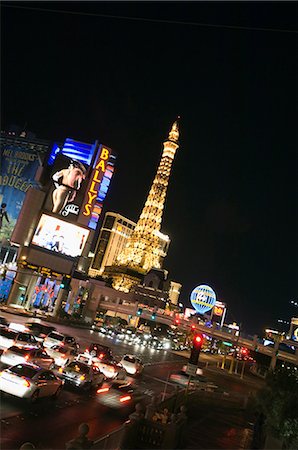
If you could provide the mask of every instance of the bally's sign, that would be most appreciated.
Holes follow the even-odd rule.
[[[98,149],[98,153],[95,161],[93,167],[82,206],[80,212],[79,223],[83,225],[88,226],[90,220],[92,216],[93,209],[98,193],[102,179],[106,169],[107,162],[109,161],[111,150],[106,147],[102,146]]]

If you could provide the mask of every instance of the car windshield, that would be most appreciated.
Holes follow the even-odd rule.
[[[0,335],[8,339],[15,339],[17,335],[17,333],[13,331],[9,330],[1,330],[0,333]]]
[[[63,335],[53,332],[51,333],[50,333],[48,337],[52,339],[58,340],[59,341],[63,341],[64,337]]]
[[[77,361],[78,362],[73,362],[68,365],[68,368],[75,371],[76,372],[81,372],[86,374],[89,373],[89,366],[86,365]]]
[[[126,356],[124,357],[124,361],[131,363],[133,363],[133,365],[136,361],[136,359],[134,357]]]
[[[26,377],[27,378],[33,378],[40,369],[29,366],[27,365],[19,364],[9,369],[10,371],[11,372],[17,375]]]
[[[11,352],[12,352],[18,355],[24,355],[29,353],[31,349],[22,348],[15,346],[11,346],[13,347],[10,347],[8,351]]]

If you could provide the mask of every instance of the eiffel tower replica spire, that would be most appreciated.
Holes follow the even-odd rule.
[[[113,288],[127,292],[130,291],[151,268],[161,268],[160,257],[160,242],[159,235],[161,227],[163,211],[164,207],[171,169],[175,154],[179,146],[179,135],[178,118],[173,124],[167,139],[163,144],[163,151],[159,165],[148,196],[143,209],[136,226],[125,247],[119,256],[117,261],[117,265],[107,268],[106,275],[113,278]]]

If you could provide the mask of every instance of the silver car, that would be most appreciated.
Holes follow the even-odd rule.
[[[65,382],[77,387],[83,388],[85,390],[89,390],[101,386],[104,380],[104,376],[96,366],[89,365],[79,361],[74,361],[64,367],[59,368],[58,375],[63,378]]]
[[[53,358],[47,354],[45,350],[41,349],[37,349],[29,347],[23,347],[13,346],[8,349],[4,350],[0,358],[1,363],[9,366],[13,366],[17,364],[28,363],[32,363],[44,368],[49,369],[54,368],[55,362]]]
[[[57,397],[61,390],[63,383],[52,371],[46,370],[32,364],[19,364],[5,370],[0,373],[0,391],[18,397],[27,399],[34,403],[39,397]]]

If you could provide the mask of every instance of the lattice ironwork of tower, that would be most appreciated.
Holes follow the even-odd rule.
[[[152,268],[161,268],[160,259],[161,254],[159,237],[167,189],[172,165],[175,154],[179,146],[179,134],[178,121],[175,121],[169,133],[168,138],[163,144],[164,148],[158,169],[143,209],[136,226],[124,249],[118,257],[117,266],[113,266],[107,271],[113,279],[113,288],[120,290],[127,291],[131,290],[132,286],[138,282],[141,276],[148,272]]]

